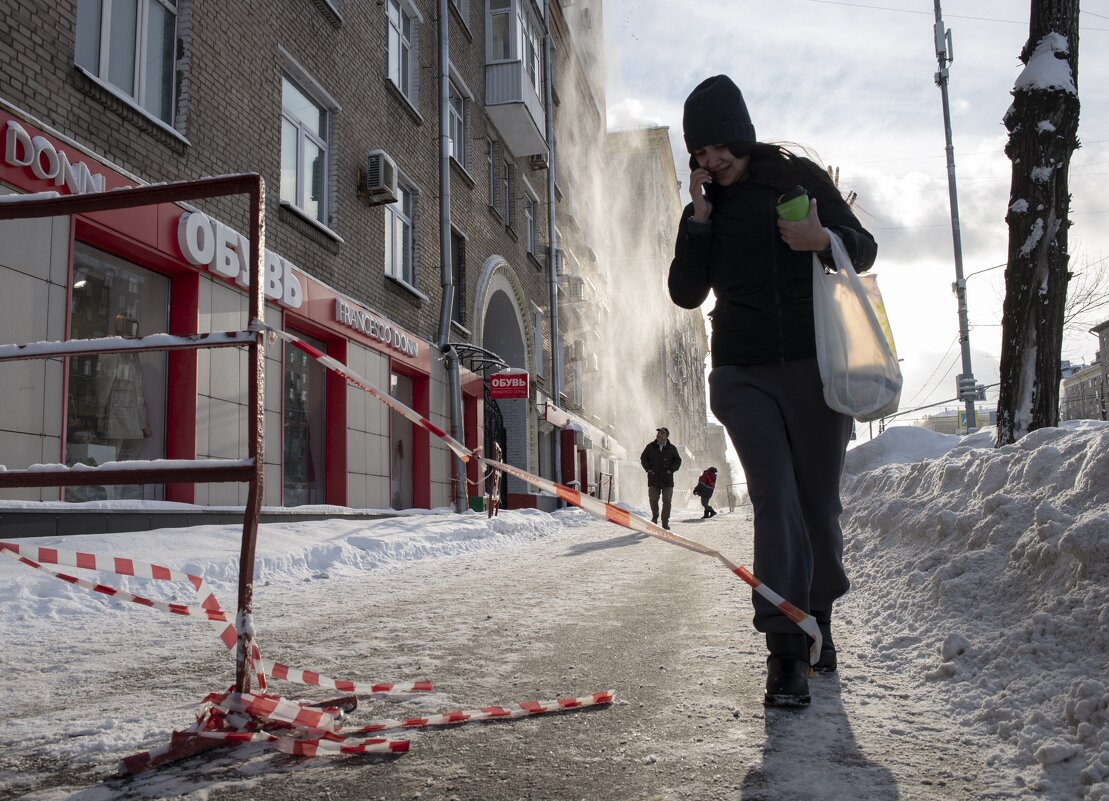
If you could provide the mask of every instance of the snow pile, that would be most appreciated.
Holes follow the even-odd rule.
[[[547,514],[531,508],[504,512],[492,519],[480,513],[415,515],[370,521],[333,519],[328,521],[273,523],[260,527],[255,566],[255,584],[279,584],[363,573],[389,565],[507,546],[554,535],[563,525]],[[17,543],[108,555],[120,555],[165,566],[203,577],[227,609],[234,609],[242,531],[241,525],[214,525],[188,528],[187,544],[181,543],[181,530],[162,529],[130,536],[118,534],[35,538]],[[57,580],[45,572],[28,570],[7,557],[0,557],[0,607],[7,622],[39,626],[51,620],[103,614],[107,605],[125,614],[134,614],[134,605]],[[159,601],[195,603],[192,585],[130,578],[109,573],[96,573],[96,581]],[[63,567],[58,570],[88,578],[89,572]]]
[[[895,428],[848,453],[844,490],[844,526],[854,598],[872,619],[871,659],[915,671],[934,684],[963,725],[982,727],[1002,740],[988,759],[993,764],[1017,763],[1018,781],[1032,792],[1067,798],[1079,791],[1087,801],[1109,801],[1109,433],[1109,424],[1084,421],[1032,432],[1015,444],[997,450],[989,446],[992,432],[971,440],[912,428]]]

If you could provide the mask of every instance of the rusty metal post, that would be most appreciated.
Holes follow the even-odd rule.
[[[210,481],[249,482],[248,501],[245,507],[240,563],[237,627],[239,633],[236,654],[236,690],[250,690],[250,654],[253,643],[252,601],[254,564],[258,522],[264,486],[264,367],[265,358],[264,301],[265,197],[264,180],[258,174],[242,174],[76,195],[28,198],[17,203],[0,203],[0,219],[21,219],[86,213],[247,193],[250,197],[252,278],[249,301],[250,322],[248,412],[250,416],[247,446],[252,465],[232,464],[227,466],[185,465],[163,470],[121,468],[109,471],[55,472],[7,471],[0,480],[0,487],[19,487],[138,483],[168,483]],[[153,341],[106,347],[103,341],[89,346],[88,352],[138,351],[201,347],[227,347],[231,334],[218,337],[195,336],[171,345]],[[75,354],[80,351],[72,348],[63,353],[27,355],[16,348],[0,355],[2,361]]]
[[[238,637],[236,656],[236,691],[247,692],[250,688],[250,656],[253,644],[254,627],[252,619],[254,568],[258,523],[264,487],[263,475],[264,453],[264,385],[265,331],[263,327],[265,310],[264,299],[265,195],[264,181],[260,175],[250,192],[252,281],[250,289],[249,310],[250,325],[255,329],[255,341],[249,346],[248,384],[248,455],[255,460],[255,471],[248,487],[248,498],[245,508],[239,570],[238,607],[236,622]]]

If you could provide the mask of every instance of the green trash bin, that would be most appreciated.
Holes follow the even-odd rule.
[[[478,512],[485,511],[485,507],[484,496],[469,496],[469,505],[471,510]]]

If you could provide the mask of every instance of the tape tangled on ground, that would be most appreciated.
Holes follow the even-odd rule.
[[[251,693],[213,693],[202,700],[195,724],[173,735],[170,744],[121,759],[118,772],[127,775],[219,745],[235,745],[251,742],[270,743],[285,753],[306,756],[373,753],[396,754],[407,752],[409,741],[360,736],[374,732],[410,729],[485,720],[508,719],[610,703],[614,699],[611,691],[582,697],[444,713],[433,717],[375,721],[347,732],[338,725],[344,713],[341,705],[320,707],[264,693],[270,678],[357,695],[387,696],[432,691],[431,682],[359,682],[332,678],[317,672],[263,659],[256,640],[252,641],[251,661],[260,692]],[[238,641],[237,630],[202,577],[140,560],[0,541],[0,553],[67,583],[118,599],[173,614],[201,618],[216,626],[220,641],[232,652]],[[148,580],[183,582],[192,586],[200,603],[195,606],[159,601],[53,569],[47,565],[67,566]]]

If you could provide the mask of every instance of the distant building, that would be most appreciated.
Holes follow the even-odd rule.
[[[916,426],[940,433],[963,435],[968,433],[965,408],[946,409],[922,418],[914,422]],[[996,408],[984,409],[986,408],[976,407],[977,423],[972,427],[978,429],[989,426],[995,426],[997,421]]]
[[[1089,332],[1099,337],[1099,349],[1095,356],[1093,364],[1070,370],[1064,369],[1060,397],[1060,420],[1086,419],[1107,420],[1107,400],[1106,395],[1109,385],[1109,320],[1092,327]]]
[[[609,382],[603,394],[608,400],[607,415],[616,420],[622,441],[638,445],[631,457],[637,460],[641,448],[654,436],[655,426],[666,425],[683,458],[683,466],[676,480],[677,492],[691,492],[700,473],[709,466],[726,469],[723,427],[708,422],[705,376],[708,341],[705,318],[701,311],[681,309],[670,301],[667,278],[683,203],[667,126],[608,132],[604,149],[604,207],[608,234],[605,238],[611,300],[605,323],[616,364],[600,378]],[[645,488],[642,471],[635,471],[630,486]]]

